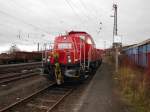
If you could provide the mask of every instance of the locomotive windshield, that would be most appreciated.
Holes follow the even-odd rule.
[[[72,48],[72,44],[67,42],[63,43],[58,43],[58,49],[71,49]]]

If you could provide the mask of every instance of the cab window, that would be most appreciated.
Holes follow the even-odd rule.
[[[71,49],[72,48],[72,44],[70,43],[58,43],[58,49]]]

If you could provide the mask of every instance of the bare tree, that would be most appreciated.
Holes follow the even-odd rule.
[[[12,45],[9,50],[8,52],[9,54],[13,53],[17,51],[21,51],[20,50],[17,46],[18,45]]]

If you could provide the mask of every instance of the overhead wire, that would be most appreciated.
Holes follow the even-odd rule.
[[[24,5],[22,5],[19,3],[13,0],[14,1],[10,0],[13,4],[14,2],[14,5],[19,6],[17,7],[21,8],[27,12],[29,13],[33,12],[31,13],[37,13],[38,15],[38,13],[33,11],[27,7],[24,7]],[[49,3],[46,3],[50,1],[45,2],[47,1],[44,2],[45,7],[49,7],[46,5]],[[59,14],[54,14],[56,18],[61,18],[57,15]],[[49,10],[47,13],[47,16],[49,16],[50,12],[49,14]],[[62,24],[61,19],[59,23]],[[52,14],[54,11],[51,11]],[[66,25],[68,23],[66,22],[65,22]],[[64,23],[64,21],[62,22]],[[70,25],[69,23],[68,25]],[[42,0],[42,2],[43,2],[43,1]],[[56,31],[55,32],[56,34]],[[54,33],[54,32],[53,31],[53,33]],[[58,35],[58,32],[57,33]]]
[[[46,33],[50,33],[49,32],[39,27],[27,22],[22,19],[9,14],[1,10],[0,9],[0,13],[6,16],[13,18],[13,19],[25,24],[32,27],[36,29],[38,29]]]
[[[10,17],[14,19],[16,22],[16,19],[18,23],[18,21],[26,25],[39,30],[45,33],[50,33],[44,29],[41,28],[32,24],[27,22],[22,19],[15,16],[9,14],[1,10],[0,9],[0,13],[8,17]],[[17,39],[18,39],[25,42],[31,42],[31,40],[30,39],[26,39],[22,38],[23,37],[19,34],[20,35],[16,35]],[[49,40],[44,40],[47,41]],[[34,43],[33,40],[32,42]],[[36,35],[36,37],[37,37],[37,36]],[[42,40],[43,40],[43,39],[42,38]],[[34,41],[35,41],[35,40],[34,39]]]
[[[96,30],[97,33],[98,35],[100,33],[100,30],[102,30],[101,25],[102,25],[102,23],[98,16],[96,13],[94,14],[93,12],[97,12],[96,9],[92,8],[92,10],[91,9],[91,8],[86,6],[86,5],[83,0],[78,0],[80,2],[80,4],[82,4],[83,7],[84,7],[85,10],[86,10],[87,12],[90,11],[91,13],[90,14],[92,14],[93,19],[95,20],[96,23],[96,20],[97,20],[97,25],[98,25],[98,31]],[[92,11],[93,10],[93,11]],[[95,11],[94,11],[95,10]],[[96,14],[96,15],[95,14]]]
[[[24,24],[32,27],[46,33],[50,33],[46,31],[46,30],[32,24],[27,22],[26,21],[22,19],[12,15],[4,11],[0,10],[0,13],[5,16],[8,17],[9,17],[15,20],[16,22],[16,19],[18,23],[18,21]],[[35,42],[35,38],[34,41],[29,40],[31,39],[26,39],[22,38],[22,35],[19,33],[20,34],[15,36],[20,40],[22,41],[15,40],[17,41],[13,43],[18,43],[19,44],[20,43],[21,45],[23,40],[23,44],[30,42],[31,44],[31,42],[34,43],[39,43],[39,39],[38,41],[37,39],[38,42]],[[47,42],[48,42],[48,40],[42,39],[43,40]],[[41,42],[44,43],[46,42]],[[29,38],[29,36],[27,37]],[[36,35],[36,37],[37,37],[37,36]],[[42,36],[41,35],[41,37],[42,37]]]
[[[76,18],[79,18],[82,23],[82,19],[81,18],[79,14],[78,16],[78,14],[75,10],[71,4],[68,0],[65,0],[68,5],[71,9],[73,13],[78,17]]]
[[[81,5],[85,12],[86,11],[86,16],[83,17],[88,17],[88,21],[90,21],[92,24],[90,24],[95,27],[96,26],[96,29],[94,30],[98,34],[100,33],[100,31],[102,28],[101,28],[101,24],[98,23],[102,23],[101,21],[99,21],[98,17],[94,15],[91,10],[89,10],[89,8],[86,7],[86,6],[82,0],[78,0],[78,1],[80,4],[74,3],[74,6],[77,6],[77,10],[79,5]],[[90,15],[90,14],[93,14],[93,15]],[[82,11],[82,12],[84,12]],[[89,13],[89,12],[91,12]],[[98,29],[96,30],[96,29]],[[72,2],[73,3],[73,2]],[[84,14],[85,15],[85,14]],[[92,18],[93,17],[93,18]],[[97,31],[98,30],[98,31]]]
[[[4,11],[0,10],[0,13],[6,16],[10,17],[16,21],[17,19],[17,23],[19,21],[20,22],[35,29],[38,30],[43,31],[41,32],[45,33],[49,34],[50,33],[46,30],[42,28],[41,29],[41,25],[40,27],[31,23],[28,22],[22,19],[8,13]],[[11,0],[10,0],[11,2],[16,2]],[[15,4],[16,4],[17,3],[15,3]],[[12,7],[12,6],[11,5],[11,7]]]
[[[82,11],[82,15],[85,19],[86,17],[87,22],[91,21],[89,22],[93,23],[91,25],[95,27],[95,25],[98,25],[100,23],[95,20],[97,19],[91,18],[91,17],[89,13],[89,10],[85,7],[87,6],[83,5],[84,3],[79,0],[78,1],[80,2],[77,2],[81,4],[74,3],[72,0],[69,1],[74,5],[72,6],[77,7],[74,9],[78,9],[79,5],[82,6],[82,9],[85,9],[83,10]],[[85,14],[85,12],[86,12],[86,13]],[[97,31],[96,30],[96,32],[97,32]],[[80,9],[81,9],[81,8],[80,8]]]
[[[92,13],[94,12],[90,10],[85,4],[82,0],[78,0],[83,7],[86,11],[87,12],[91,11],[89,12],[91,12],[90,15],[91,13],[93,18],[97,18],[97,16]],[[89,15],[89,14],[88,13],[88,15]]]
[[[18,21],[26,25],[31,26],[31,27],[39,30],[46,33],[50,33],[44,29],[42,29],[42,28],[31,23],[29,23],[22,19],[7,13],[8,12],[5,12],[1,10],[0,9],[0,13],[6,16],[13,18],[13,19]],[[83,19],[83,17],[82,19],[78,13],[77,13],[75,9],[72,5],[70,1],[66,0],[65,0],[69,6],[75,14],[80,20],[81,22]],[[82,23],[83,23],[83,22],[82,21]]]
[[[90,10],[85,4],[83,1],[84,0],[78,0],[82,5],[86,11],[87,10]],[[102,29],[102,22],[100,21],[98,21],[98,25],[99,25],[98,31],[99,29],[98,34],[99,34]],[[93,17],[97,19],[98,20],[98,17],[91,12],[93,11],[90,11]],[[88,12],[89,11],[87,11],[87,12]]]
[[[12,2],[16,5],[16,6],[20,6],[18,7],[23,9],[28,13],[32,13],[30,12],[38,14],[37,12],[33,11],[27,7],[25,7],[25,6],[20,4],[17,2],[13,0],[14,1],[10,0]],[[54,14],[56,18],[58,18],[57,14]],[[47,15],[49,15],[50,14],[48,10]],[[55,11],[51,11],[51,15],[53,12]],[[17,5],[17,4],[18,4],[19,5]]]
[[[80,11],[82,11],[82,17],[83,15],[86,19],[87,20],[89,21],[90,20],[90,16],[85,12],[86,11],[81,9],[83,8],[80,8]],[[76,3],[75,3],[71,0],[70,1],[70,3],[72,3],[74,7],[77,7],[75,8],[77,11],[78,7]]]

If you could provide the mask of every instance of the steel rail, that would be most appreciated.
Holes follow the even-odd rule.
[[[19,75],[12,77],[13,76],[4,78],[1,80],[0,79],[0,84],[7,83],[21,79],[23,79],[34,76],[38,74],[38,72],[31,72],[33,73],[28,73],[24,74],[24,72],[22,75],[18,76]]]
[[[56,108],[57,106],[58,105],[63,101],[65,97],[66,97],[71,93],[73,93],[71,92],[75,89],[71,89],[63,95],[56,103],[49,108],[46,112],[49,112]]]
[[[54,81],[53,83],[52,83],[45,87],[39,90],[24,98],[14,103],[13,103],[10,105],[0,110],[0,112],[4,112],[12,108],[20,103],[21,103],[36,95],[40,93],[50,87],[56,84]]]
[[[30,73],[37,72],[35,71],[26,71],[28,72],[18,73],[10,73],[4,74],[0,74],[0,80],[3,79],[14,77],[19,76]]]
[[[4,68],[11,67],[24,66],[32,65],[36,64],[34,65],[38,64],[42,64],[42,62],[34,62],[30,63],[26,63],[16,64],[10,64],[4,65],[0,65],[0,68]]]
[[[41,62],[35,62],[37,63],[33,63],[19,64],[7,65],[3,65],[1,66],[0,64],[0,72],[1,74],[5,73],[9,73],[18,71],[26,69],[30,70],[28,69],[41,68],[42,67]]]

